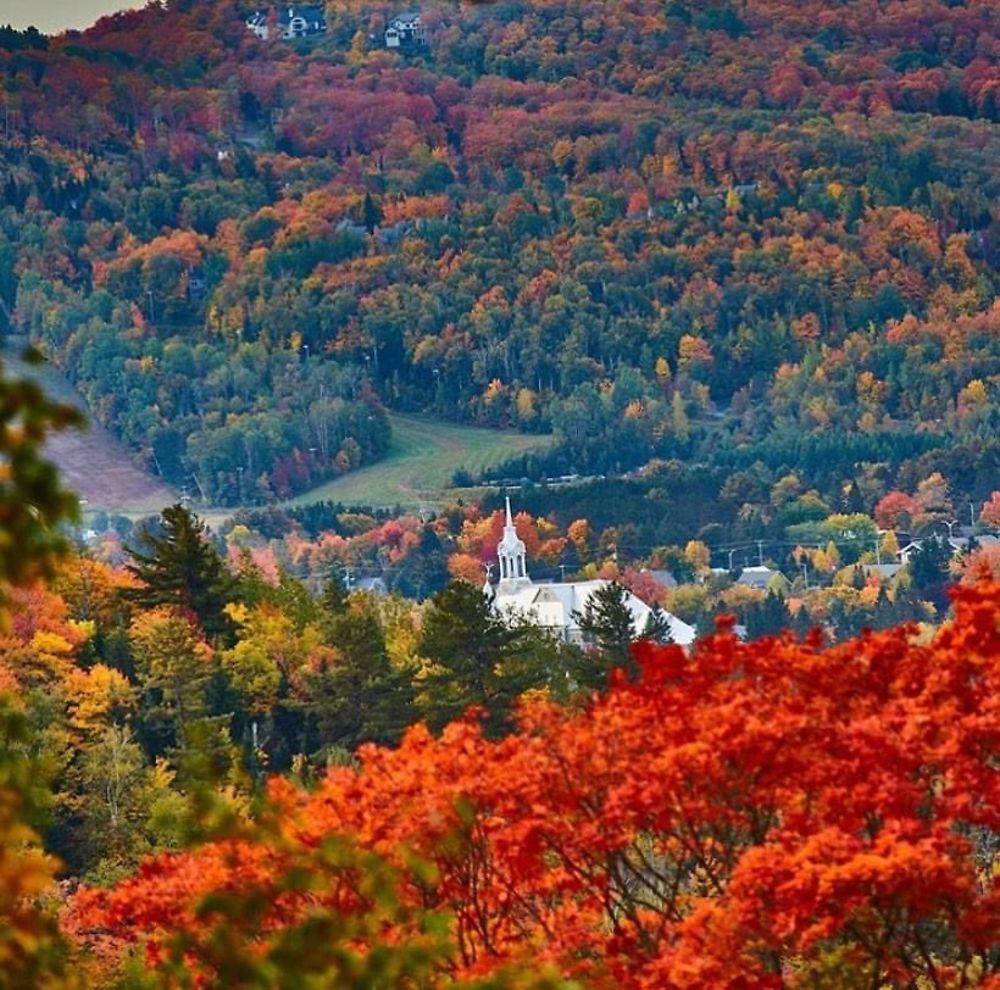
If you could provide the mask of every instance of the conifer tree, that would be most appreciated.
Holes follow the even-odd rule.
[[[333,616],[342,615],[348,606],[349,594],[343,580],[337,571],[332,571],[328,577],[321,598],[321,604],[328,615]]]
[[[631,653],[631,645],[637,637],[633,616],[627,604],[627,590],[617,582],[610,582],[595,591],[588,601],[583,612],[573,613],[585,638],[592,644],[609,669],[617,667],[625,668],[632,674],[637,672]]]
[[[776,635],[789,626],[790,619],[784,597],[771,588],[767,594],[764,600],[755,604],[747,610],[746,621],[747,635],[749,639],[756,639],[763,636]]]
[[[667,614],[658,602],[653,605],[642,632],[642,639],[650,640],[659,644],[664,645],[674,642],[672,631]]]
[[[949,577],[948,567],[951,557],[951,548],[942,538],[935,534],[923,540],[921,546],[912,553],[908,566],[913,585],[926,599],[933,602],[938,609],[947,609],[946,585]]]
[[[160,534],[147,526],[138,533],[139,547],[128,547],[127,552],[131,559],[126,568],[143,582],[144,587],[127,592],[127,597],[144,608],[170,605],[192,612],[209,638],[232,642],[236,627],[224,610],[226,605],[234,596],[235,580],[226,567],[221,557],[206,537],[206,525],[180,503],[163,509]]]
[[[395,744],[406,727],[416,720],[409,672],[394,667],[388,654],[382,625],[371,609],[360,602],[349,602],[345,595],[342,612],[324,620],[326,639],[337,655],[301,671],[299,708],[307,715],[311,739],[319,750],[340,747],[351,750],[363,743]],[[330,581],[324,599],[328,599],[333,588],[336,594],[337,582]]]
[[[495,614],[488,600],[478,588],[456,580],[435,596],[425,618],[417,653],[432,663],[432,669],[420,682],[422,707],[432,727],[437,728],[462,715],[471,706],[484,708],[487,713],[486,728],[496,733],[506,727],[513,702],[529,687],[539,686],[545,679],[534,663],[535,651],[530,648],[530,626],[524,623],[509,624]]]

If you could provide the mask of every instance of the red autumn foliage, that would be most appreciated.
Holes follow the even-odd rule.
[[[156,859],[116,889],[80,893],[71,909],[73,927],[87,939],[147,940],[153,959],[173,934],[198,930],[198,904],[210,893],[250,894],[269,890],[299,851],[339,833],[404,869],[412,852],[434,866],[436,877],[400,881],[403,903],[452,913],[452,974],[481,976],[519,959],[549,964],[592,987],[999,986],[1000,896],[994,881],[1000,820],[1000,632],[997,608],[1000,584],[955,591],[955,619],[928,639],[908,626],[829,648],[787,637],[742,644],[726,630],[702,642],[690,657],[677,647],[639,647],[640,675],[573,711],[542,701],[524,706],[520,733],[498,742],[485,740],[472,720],[451,725],[438,740],[418,726],[396,750],[366,747],[359,770],[336,767],[311,795],[280,779],[270,785],[282,841],[235,839]],[[317,907],[315,899],[279,897],[268,905],[260,930],[275,930]],[[408,932],[386,930],[389,941]]]

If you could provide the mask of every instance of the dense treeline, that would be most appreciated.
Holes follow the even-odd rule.
[[[119,431],[164,476],[226,502],[267,500],[379,456],[388,441],[379,403],[480,423],[557,432],[560,450],[533,473],[618,472],[657,456],[708,458],[774,437],[825,436],[841,452],[829,469],[842,482],[857,469],[848,451],[868,438],[886,448],[916,432],[972,450],[995,431],[997,260],[998,14],[991,3],[848,3],[578,4],[425,4],[428,46],[388,53],[380,37],[390,6],[331,2],[326,37],[293,45],[251,37],[235,5],[173,3],[104,20],[85,35],[0,49],[7,86],[0,247],[0,299],[81,387],[99,418]],[[981,500],[989,491],[966,473],[962,493]]]

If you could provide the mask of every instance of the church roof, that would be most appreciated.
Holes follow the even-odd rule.
[[[571,632],[579,632],[579,624],[573,613],[582,613],[595,592],[611,582],[601,579],[578,582],[533,582],[506,593],[498,587],[495,599],[496,608],[508,617],[523,615],[545,628]],[[634,594],[627,592],[626,603],[632,615],[634,628],[640,635],[646,626],[651,609]],[[695,639],[696,629],[669,613],[665,613],[674,641],[680,645],[688,645]]]

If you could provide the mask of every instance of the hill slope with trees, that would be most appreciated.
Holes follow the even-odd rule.
[[[710,2],[424,4],[428,45],[389,52],[381,39],[390,5],[330,2],[326,36],[293,43],[259,41],[244,26],[245,11],[230,0],[208,5],[176,1],[103,20],[89,32],[49,40],[9,31],[0,38],[0,68],[5,80],[0,292],[6,311],[70,374],[96,415],[174,485],[197,481],[216,502],[267,500],[371,461],[388,449],[386,406],[468,422],[556,433],[558,448],[517,466],[530,474],[621,471],[657,457],[794,464],[804,438],[831,440],[825,496],[867,469],[892,488],[901,469],[924,477],[942,468],[962,499],[985,500],[996,464],[997,310],[1000,16],[991,2]]]

